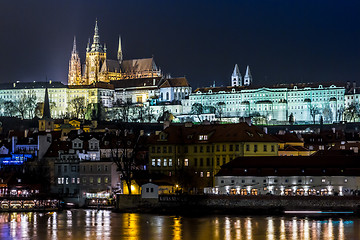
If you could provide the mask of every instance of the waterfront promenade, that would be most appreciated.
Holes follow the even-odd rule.
[[[215,213],[238,214],[282,214],[286,211],[306,210],[313,211],[349,211],[359,215],[360,211],[360,196],[272,196],[268,195],[260,196],[219,195],[160,195],[159,198],[147,199],[142,199],[140,195],[117,195],[117,200],[116,211],[129,212],[181,213]]]

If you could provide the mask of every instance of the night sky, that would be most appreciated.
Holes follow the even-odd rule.
[[[193,88],[212,85],[215,80],[217,86],[230,84],[230,79],[235,63],[239,63],[240,71],[244,76],[246,65],[250,65],[255,85],[266,85],[278,83],[311,82],[343,82],[360,80],[360,1],[304,1],[265,1],[183,1],[164,0],[122,1],[61,0],[23,1],[10,0],[0,3],[0,43],[1,49],[0,72],[0,82],[29,81],[45,81],[46,77],[54,81],[67,82],[68,63],[70,56],[74,35],[76,35],[80,59],[84,62],[87,39],[93,36],[94,24],[97,17],[100,31],[100,41],[107,44],[108,58],[115,59],[118,45],[118,34],[122,36],[124,59],[154,57],[157,64],[165,73],[170,73],[173,77],[186,76]]]

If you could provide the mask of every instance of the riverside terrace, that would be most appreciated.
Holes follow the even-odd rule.
[[[329,156],[318,153],[312,156],[283,157],[279,156],[259,157],[240,157],[222,166],[220,171],[215,175],[215,187],[206,189],[206,193],[221,194],[246,195],[263,195],[267,194],[274,195],[292,196],[296,195],[301,196],[316,195],[327,196],[332,195],[336,196],[355,195],[359,195],[360,171],[360,155],[335,155]]]

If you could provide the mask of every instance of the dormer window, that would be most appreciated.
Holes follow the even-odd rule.
[[[208,135],[199,135],[199,140],[202,141],[207,141],[208,139]]]

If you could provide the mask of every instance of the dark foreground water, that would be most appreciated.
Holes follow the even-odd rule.
[[[124,213],[114,213],[110,211],[82,210],[70,210],[57,213],[0,213],[0,239],[58,239],[62,240],[71,239],[151,239],[159,240],[175,239],[199,239],[210,240],[227,239],[258,240],[313,239],[324,239],[329,240],[334,239],[360,239],[360,218],[331,218],[321,219],[285,217],[268,217],[256,216],[252,217],[236,216],[213,216],[187,217]]]

